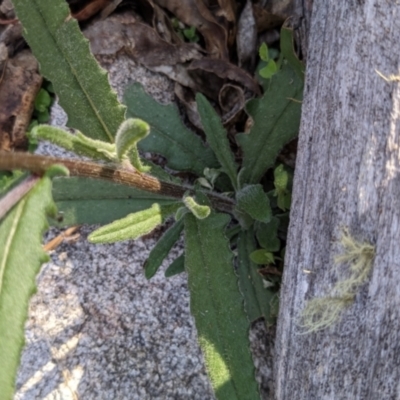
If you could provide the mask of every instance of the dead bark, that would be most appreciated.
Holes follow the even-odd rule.
[[[393,0],[360,0],[338,1],[315,0],[312,14],[308,52],[305,91],[288,242],[276,341],[276,358],[275,367],[276,399],[336,399],[400,399],[400,105],[399,60],[400,5]],[[335,266],[334,259],[343,252],[339,234],[346,227],[355,239],[373,244],[376,252],[372,270],[366,283],[358,289],[352,304],[341,313],[341,318],[329,328],[315,333],[303,334],[299,324],[302,311],[310,299],[327,295],[337,281],[344,278],[349,266],[345,264]],[[376,70],[387,76],[392,75],[391,79],[385,80]]]

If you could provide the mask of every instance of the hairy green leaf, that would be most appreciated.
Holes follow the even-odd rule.
[[[47,227],[46,214],[55,212],[55,207],[51,197],[51,182],[49,177],[43,177],[35,186],[5,217],[0,224],[0,366],[0,387],[1,399],[7,400],[13,398],[14,383],[24,341],[24,325],[27,317],[29,300],[31,296],[36,290],[35,279],[42,263],[48,261],[48,255],[41,249],[42,234]]]
[[[196,100],[199,114],[200,114],[202,125],[207,138],[208,143],[214,152],[225,173],[228,175],[234,188],[237,189],[237,164],[235,163],[234,156],[231,150],[226,130],[225,130],[219,117],[214,109],[205,97],[200,92],[196,96]]]
[[[151,127],[150,135],[138,143],[139,150],[160,154],[166,158],[168,167],[177,170],[191,171],[201,176],[206,167],[218,167],[218,163],[211,149],[205,146],[201,139],[187,128],[183,123],[176,107],[172,105],[163,106],[156,101],[144,91],[140,84],[135,83],[125,91],[124,99],[127,106],[127,117],[144,119]]]
[[[103,180],[87,178],[73,177],[69,178],[56,178],[53,182],[53,197],[56,203],[58,210],[58,220],[51,220],[51,225],[66,226],[78,224],[105,224],[121,218],[131,213],[147,209],[156,202],[161,205],[176,204],[176,199],[148,192]]]
[[[170,251],[173,246],[178,240],[183,229],[183,220],[181,220],[176,222],[173,226],[168,229],[158,241],[154,247],[151,251],[148,258],[145,263],[144,266],[145,277],[148,279],[152,278],[156,273],[163,261]]]
[[[60,128],[48,125],[38,125],[31,130],[28,135],[30,139],[39,140],[45,140],[50,142],[67,150],[79,155],[89,157],[94,160],[113,161],[117,161],[115,145],[107,142],[92,139],[79,132],[72,134]]]
[[[256,228],[256,236],[259,243],[261,247],[270,252],[274,252],[279,251],[280,247],[280,241],[278,238],[278,230],[280,222],[277,217],[272,217],[271,221],[267,224],[261,223],[257,223]]]
[[[242,296],[239,291],[237,280],[232,263],[233,255],[229,247],[229,242],[223,232],[231,217],[225,214],[211,214],[207,219],[199,220],[192,215],[188,213],[185,217],[185,266],[188,276],[191,301],[190,307],[195,319],[200,345],[204,354],[206,364],[213,388],[218,399],[225,400],[259,399],[258,386],[254,376],[254,367],[249,348],[248,330],[249,322],[244,312]]]
[[[239,143],[243,150],[243,169],[240,173],[240,179],[242,183],[258,183],[266,171],[272,167],[279,152],[285,144],[297,136],[299,127],[301,112],[301,105],[303,86],[302,81],[287,62],[271,79],[269,87],[266,91],[262,98],[249,101],[246,108],[250,116],[253,118],[254,122],[249,134],[239,134],[237,137]]]
[[[267,288],[264,288],[262,276],[259,274],[257,266],[251,261],[250,256],[256,249],[256,244],[254,240],[254,234],[252,230],[242,231],[239,236],[238,247],[238,267],[239,283],[240,289],[245,299],[245,310],[251,322],[261,317],[264,317],[266,324],[273,324],[277,315],[277,295]]]
[[[187,196],[185,197],[184,197],[183,201],[186,207],[199,219],[203,219],[207,218],[210,214],[211,210],[209,206],[207,205],[201,205],[197,203],[195,199],[191,196]]]
[[[77,21],[71,17],[68,5],[64,0],[13,0],[16,13],[24,28],[24,36],[40,64],[42,75],[52,82],[55,91],[59,97],[60,104],[69,116],[68,125],[81,131],[87,136],[105,141],[112,142],[119,126],[124,119],[125,108],[118,101],[115,92],[111,90],[106,73],[98,64],[90,52],[88,42],[81,33]]]
[[[165,277],[168,278],[176,275],[181,273],[185,271],[185,265],[184,254],[182,254],[182,255],[176,258],[168,267],[165,272]]]
[[[260,184],[255,185],[247,185],[240,190],[236,194],[237,206],[240,210],[245,212],[249,215],[255,220],[267,223],[271,220],[272,211],[270,205],[269,199],[267,195]]]
[[[175,212],[181,204],[177,203],[172,205],[159,206],[161,205],[154,203],[151,208],[130,214],[124,218],[117,220],[94,231],[88,236],[88,240],[93,243],[110,243],[132,239],[136,239],[153,231],[156,227],[164,222],[166,218]]]

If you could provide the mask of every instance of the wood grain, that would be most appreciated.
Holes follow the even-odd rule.
[[[400,33],[400,3],[392,0],[359,0],[337,1],[315,0],[312,14],[308,52],[305,91],[288,242],[277,333],[275,371],[276,399],[336,399],[400,399],[400,142],[400,82],[385,82],[374,70],[378,70],[385,75],[399,75]],[[302,334],[297,322],[307,300],[325,295],[346,270],[346,265],[334,267],[334,257],[342,252],[339,240],[342,227],[346,227],[357,240],[370,242],[376,246],[376,255],[372,271],[367,283],[359,291],[353,305],[344,312],[340,321],[330,328],[313,334]]]

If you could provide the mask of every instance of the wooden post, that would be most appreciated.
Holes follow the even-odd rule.
[[[275,383],[275,397],[280,400],[347,399],[355,400],[400,399],[400,78],[400,0],[314,0],[309,39],[305,90],[292,204],[291,218],[276,340]],[[373,244],[376,250],[372,269],[365,284],[358,289],[353,304],[344,310],[340,319],[329,328],[315,333],[303,334],[299,324],[299,318],[308,300],[327,295],[337,281],[346,277],[349,266],[345,264],[335,265],[334,258],[344,252],[339,238],[344,227],[355,239]],[[377,71],[388,77],[392,75],[391,79],[385,80]]]

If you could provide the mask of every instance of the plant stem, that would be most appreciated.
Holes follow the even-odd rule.
[[[71,176],[76,176],[102,179],[137,188],[146,191],[178,199],[182,199],[184,194],[188,192],[194,193],[193,188],[161,181],[149,175],[107,164],[101,164],[84,161],[42,156],[19,152],[10,152],[0,151],[0,170],[10,170],[17,169],[28,170],[36,174],[41,175],[51,166],[56,164],[63,165],[68,168]],[[213,208],[225,212],[232,213],[235,203],[232,199],[214,192],[206,192]]]
[[[10,209],[30,191],[39,179],[38,177],[34,177],[30,176],[23,181],[17,186],[8,192],[4,197],[0,199],[0,219],[4,217]]]

